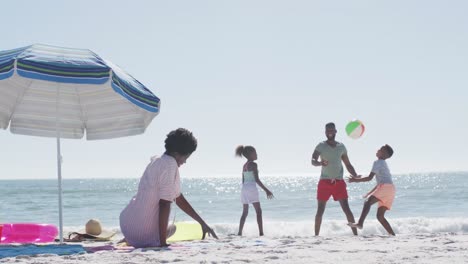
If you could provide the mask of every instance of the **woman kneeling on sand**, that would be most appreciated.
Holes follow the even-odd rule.
[[[173,201],[186,213],[201,225],[203,232],[203,239],[207,233],[217,238],[215,233],[196,212],[185,198],[180,191],[180,177],[178,167],[184,164],[197,147],[197,141],[190,131],[180,128],[169,133],[165,141],[165,146],[166,152],[160,157],[153,157],[140,180],[137,194],[131,199],[129,203],[120,215],[120,226],[126,242],[130,245],[137,248],[152,247],[167,247],[166,239],[175,232],[175,225],[168,226],[171,205]]]

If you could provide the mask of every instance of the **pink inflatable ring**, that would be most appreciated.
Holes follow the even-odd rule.
[[[7,223],[3,224],[0,224],[0,243],[38,243],[53,242],[58,234],[58,230],[56,226],[51,224],[25,223]]]

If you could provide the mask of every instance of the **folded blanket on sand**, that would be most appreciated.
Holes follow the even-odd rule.
[[[44,245],[26,244],[21,245],[0,245],[0,258],[13,257],[22,255],[31,256],[42,254],[70,255],[80,253],[84,253],[86,252],[82,245]]]
[[[119,243],[115,245],[110,244],[102,245],[90,245],[90,246],[79,244],[18,244],[14,245],[8,244],[4,245],[0,245],[0,259],[3,258],[21,256],[33,256],[43,254],[68,255],[84,253],[94,253],[100,251],[114,251],[122,253],[137,251],[154,251],[177,250],[190,249],[188,248],[197,247],[204,248],[218,245],[218,243],[211,242],[195,243],[188,243],[172,244],[168,247],[162,247],[141,248],[137,249],[133,247],[129,246],[125,243]]]
[[[135,251],[157,251],[184,248],[183,246],[173,245],[167,248],[154,248],[136,249],[132,247],[123,245],[119,245],[115,246],[111,245],[91,246],[85,246],[77,244],[73,244],[53,245],[21,244],[23,245],[0,245],[0,259],[3,258],[21,256],[34,256],[42,254],[69,255],[83,253],[94,253],[100,251],[117,251],[122,253]]]

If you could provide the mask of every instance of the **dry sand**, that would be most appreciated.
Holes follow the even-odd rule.
[[[73,263],[119,263],[132,264],[155,263],[334,263],[451,263],[468,263],[468,234],[438,233],[439,234],[401,235],[394,237],[375,235],[352,237],[354,236],[315,237],[242,238],[235,236],[226,236],[216,240],[210,238],[203,241],[181,242],[174,244],[168,249],[124,250],[126,249],[99,251],[95,253],[88,253],[64,256],[50,255],[28,256],[22,256],[0,259],[1,263],[54,263],[58,264]],[[107,245],[116,246],[116,243],[82,243],[86,247],[93,247]]]

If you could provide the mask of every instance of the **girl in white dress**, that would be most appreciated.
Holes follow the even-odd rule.
[[[257,215],[257,221],[259,229],[259,235],[264,236],[263,229],[262,212],[260,204],[259,195],[257,185],[261,187],[266,193],[268,199],[272,199],[274,197],[272,192],[265,187],[259,178],[258,167],[254,161],[257,160],[257,154],[255,148],[251,146],[241,146],[236,147],[236,156],[240,157],[244,156],[247,160],[243,167],[242,176],[242,180],[241,201],[243,205],[243,212],[240,221],[238,235],[241,236],[243,228],[248,212],[249,208],[249,204],[253,204]]]

